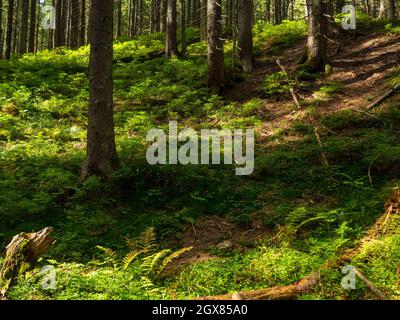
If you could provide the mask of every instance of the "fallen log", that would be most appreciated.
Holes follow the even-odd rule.
[[[390,216],[395,215],[400,216],[400,189],[396,188],[391,196],[385,204],[385,212],[376,222],[369,231],[366,236],[359,241],[357,247],[346,251],[337,259],[332,261],[329,261],[322,265],[319,272],[315,272],[296,283],[289,285],[250,291],[243,291],[238,293],[203,297],[196,298],[196,300],[286,300],[295,299],[300,295],[309,292],[316,287],[319,282],[319,275],[321,271],[338,267],[348,262],[358,254],[362,250],[366,243],[373,241],[376,237],[385,233],[386,231],[386,225]],[[355,272],[358,277],[367,284],[368,287],[381,299],[387,299],[360,271],[356,269]]]
[[[293,299],[297,296],[309,292],[318,283],[319,273],[314,273],[309,276],[294,284],[286,286],[280,286],[264,289],[249,291],[245,291],[233,294],[228,294],[216,296],[212,296],[197,298],[197,300],[288,300]]]
[[[36,233],[20,233],[13,238],[6,248],[6,256],[3,264],[0,270],[0,299],[5,297],[6,293],[12,284],[18,277],[31,268],[37,261],[49,248],[54,242],[53,238],[50,235],[54,229],[50,227],[48,227]]]
[[[377,106],[378,106],[384,101],[391,96],[397,91],[400,89],[400,84],[397,84],[389,90],[384,94],[378,98],[368,106],[367,105],[367,110],[369,110]]]

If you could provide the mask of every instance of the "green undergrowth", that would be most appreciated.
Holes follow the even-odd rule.
[[[57,242],[39,263],[38,267],[19,280],[9,293],[10,299],[138,299],[185,298],[289,284],[300,279],[354,245],[382,213],[384,203],[395,184],[400,171],[399,127],[400,113],[397,105],[389,102],[371,114],[354,111],[343,111],[323,115],[315,105],[307,108],[307,116],[297,119],[265,141],[262,135],[263,126],[268,126],[262,100],[255,98],[245,103],[227,102],[220,96],[210,95],[206,87],[206,65],[203,42],[188,45],[188,58],[167,61],[162,57],[149,60],[149,53],[162,50],[163,38],[161,34],[116,43],[114,69],[115,123],[117,146],[122,165],[108,183],[93,177],[81,183],[79,176],[85,154],[88,96],[88,49],[48,51],[0,62],[0,243],[2,249],[15,234],[53,226]],[[169,120],[177,120],[180,127],[207,128],[256,128],[255,173],[247,177],[237,177],[233,166],[149,166],[145,160],[146,144],[145,137],[148,130],[157,127],[166,129]],[[142,260],[152,255],[144,254],[123,269],[121,260],[131,252],[124,238],[135,239],[151,226],[157,231],[154,266],[160,266],[161,259],[185,247],[176,243],[183,238],[184,225],[195,225],[196,219],[206,216],[224,216],[240,228],[252,221],[255,212],[269,232],[256,241],[213,253],[214,259],[182,266],[173,272],[168,268],[156,277],[151,277]],[[398,297],[395,269],[398,258],[399,236],[396,231],[368,248],[352,261],[379,289],[392,298]],[[304,22],[286,22],[280,26],[260,25],[255,26],[256,45],[270,53],[279,51],[284,44],[292,45],[305,34]],[[330,270],[321,274],[322,284],[304,299],[347,298],[360,299],[372,296],[363,284],[350,293],[341,288],[341,270]],[[54,265],[58,284],[55,289],[43,290],[40,266]],[[285,90],[283,78],[276,74],[269,77],[266,89],[272,97],[278,90]],[[325,83],[317,93],[325,98],[340,93],[341,83]],[[104,257],[98,246],[112,250],[118,258]],[[314,132],[314,125],[319,125],[322,150]],[[329,167],[323,165],[322,154],[326,157]],[[398,73],[393,73],[392,81],[398,81]],[[395,231],[399,222],[392,221]]]

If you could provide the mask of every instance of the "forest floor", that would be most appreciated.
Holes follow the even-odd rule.
[[[306,24],[301,21],[286,21],[281,25],[260,24],[255,27],[256,71],[247,78],[229,86],[221,96],[211,95],[206,87],[207,69],[205,43],[197,43],[198,30],[188,29],[188,59],[148,58],[151,52],[158,52],[164,48],[164,34],[149,35],[115,42],[114,84],[116,141],[122,165],[110,182],[93,177],[84,182],[78,180],[85,155],[88,97],[88,49],[48,51],[0,62],[0,235],[1,253],[13,236],[22,231],[36,231],[48,226],[54,226],[57,242],[39,263],[38,267],[8,291],[9,299],[183,299],[293,284],[318,269],[328,261],[333,261],[363,238],[383,212],[385,202],[398,184],[397,179],[400,174],[400,96],[396,94],[372,110],[364,110],[367,105],[391,86],[400,82],[400,29],[381,21],[371,21],[364,17],[365,30],[354,39],[350,36],[337,37],[330,45],[332,71],[327,75],[293,72],[304,51]],[[256,128],[255,173],[245,177],[236,176],[232,166],[149,166],[145,160],[147,131],[154,128],[168,129],[168,119],[178,120],[179,127],[230,129]],[[385,232],[349,262],[363,272],[368,279],[388,297],[399,298],[400,218],[394,215],[385,220]],[[357,290],[348,291],[341,287],[342,271],[331,269],[321,272],[319,286],[300,299],[374,299],[374,295],[364,283],[357,283]],[[40,267],[49,264],[57,269],[57,288],[51,291],[42,289]],[[285,67],[302,107],[296,108],[289,91],[288,81],[276,63],[277,57]],[[227,43],[226,63],[228,69],[232,61],[231,44]],[[175,250],[193,247],[183,253]]]
[[[390,89],[387,80],[400,66],[400,34],[369,33],[354,38],[350,35],[341,37],[335,44],[330,44],[330,52],[337,52],[337,54],[329,56],[329,62],[333,69],[330,75],[321,79],[316,83],[314,88],[323,86],[333,81],[341,83],[340,90],[333,96],[325,97],[317,103],[319,114],[325,115],[345,110],[355,110],[361,112],[366,112],[366,106],[372,101]],[[261,134],[269,146],[270,142],[267,138],[275,132],[266,128],[289,128],[295,121],[304,116],[304,111],[290,108],[294,100],[288,99],[273,101],[265,97],[262,88],[266,76],[281,71],[275,60],[279,59],[290,74],[294,72],[304,52],[305,41],[300,41],[290,48],[284,49],[279,55],[273,56],[264,50],[256,60],[254,73],[245,80],[227,91],[224,95],[224,99],[245,103],[255,98],[259,98],[263,106],[263,113],[269,114],[265,129]],[[178,264],[188,264],[218,257],[210,254],[208,248],[212,246],[233,249],[246,250],[245,246],[240,245],[245,241],[250,242],[259,240],[272,233],[272,230],[266,229],[255,212],[251,225],[243,229],[225,218],[210,216],[201,218],[196,224],[186,226],[178,245],[185,247],[192,246],[193,250],[185,254],[178,260]],[[315,93],[308,91],[298,93],[301,97],[300,102],[303,106],[315,102]],[[389,100],[393,103],[400,104],[400,97],[397,95]]]

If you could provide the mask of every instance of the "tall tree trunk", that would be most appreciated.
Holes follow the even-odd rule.
[[[57,49],[57,47],[61,47],[63,44],[62,39],[63,35],[62,24],[62,4],[63,0],[55,0],[57,1],[56,4],[56,29],[54,33],[54,45]]]
[[[219,93],[221,89],[222,82],[224,77],[224,43],[222,39],[222,25],[221,21],[222,17],[222,13],[221,0],[208,0],[207,19],[208,50],[207,58],[208,66],[208,84],[210,88],[213,93]]]
[[[186,53],[186,5],[185,0],[181,0],[181,54],[184,56]]]
[[[137,31],[138,25],[137,27],[138,21],[138,4],[138,0],[133,0],[132,16],[131,17],[132,21],[131,22],[131,36],[135,36],[136,35],[138,30]]]
[[[267,22],[271,22],[271,0],[266,0],[266,20]]]
[[[85,45],[86,41],[86,0],[81,0],[81,7],[80,26],[80,37],[79,42],[80,46],[81,46]]]
[[[75,0],[70,0],[68,1],[67,14],[67,34],[66,45],[70,47],[71,45],[71,41],[70,43],[71,37],[71,10],[72,12],[71,3]]]
[[[155,16],[155,32],[160,32],[161,30],[161,0],[156,0],[156,6],[155,11],[156,9]]]
[[[19,48],[18,53],[22,54],[26,53],[27,49],[28,37],[28,29],[29,23],[28,25],[29,17],[29,0],[22,0],[22,9],[21,18],[20,31],[19,44]]]
[[[179,52],[178,53],[177,34],[177,5],[176,0],[168,0],[167,4],[167,18],[166,51],[166,55],[168,58],[176,56],[178,56]]]
[[[3,57],[3,29],[2,25],[3,21],[3,10],[0,10],[0,59],[4,58]],[[3,8],[3,0],[0,0],[0,8]]]
[[[187,21],[187,25],[192,25],[192,0],[188,0],[187,5],[187,14],[186,12],[187,19],[186,19]]]
[[[143,26],[144,8],[144,0],[138,0],[140,5],[139,6],[138,14],[139,20],[139,25],[138,27],[139,35],[142,35],[143,33]]]
[[[113,52],[113,0],[92,0],[90,11],[90,69],[89,92],[89,103],[87,141],[87,152],[86,161],[83,168],[82,176],[85,178],[92,175],[96,175],[105,178],[110,178],[118,163],[118,159],[116,150],[113,117],[113,85],[112,74]]]
[[[253,11],[252,13],[253,3],[252,5],[253,0],[238,0],[238,53],[237,55],[240,62],[244,71],[250,73],[254,71],[253,45],[252,24],[252,19]]]
[[[6,40],[6,45],[5,58],[10,60],[12,48],[12,41],[13,21],[13,17],[14,1],[12,0],[8,0],[8,4],[7,21]]]
[[[79,27],[80,23],[79,18],[79,0],[71,0],[71,26],[70,47],[73,48],[77,48],[79,44]]]
[[[14,11],[15,15],[15,17],[13,17],[13,24],[12,49],[12,53],[16,53],[17,51],[19,40],[18,42],[19,34],[19,17],[20,9],[19,11],[20,5],[20,0],[16,0]]]
[[[324,72],[327,61],[327,47],[326,43],[327,23],[328,22],[325,16],[326,12],[326,4],[325,0],[307,0],[308,18],[308,35],[307,46],[308,58],[306,64],[310,71],[315,72]]]
[[[119,37],[121,36],[122,32],[122,0],[117,0],[117,19],[116,36]]]
[[[200,11],[200,37],[202,41],[205,41],[207,38],[207,0],[201,0],[200,5],[201,6]],[[222,19],[221,22],[222,24]]]
[[[62,46],[64,46],[67,44],[66,39],[67,41],[68,29],[68,6],[69,0],[62,0],[62,7],[61,26],[61,36]]]
[[[161,7],[162,5],[161,12],[161,26],[162,24],[161,30],[162,32],[166,32],[167,28],[167,14],[168,0],[161,0]]]
[[[277,25],[281,24],[282,20],[282,12],[281,1],[283,0],[275,0],[274,4],[275,4],[274,16],[275,18],[275,25]]]
[[[295,0],[290,0],[290,11],[291,15],[290,16],[290,20],[292,20],[293,22],[294,18],[294,8]]]
[[[40,31],[39,26],[40,22],[41,6],[38,6],[36,14],[36,28],[35,45],[34,52],[37,52],[39,49],[39,39]]]
[[[394,8],[395,10],[394,0],[380,0],[379,18],[382,18],[390,20],[394,19],[395,15]]]
[[[157,10],[156,12],[157,1],[155,0],[151,0],[150,9],[150,33],[155,33],[156,27],[156,18]]]

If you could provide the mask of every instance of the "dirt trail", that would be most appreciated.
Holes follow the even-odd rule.
[[[341,51],[329,60],[334,70],[330,76],[320,81],[320,86],[329,81],[337,81],[343,84],[340,94],[336,94],[334,98],[318,103],[319,112],[324,114],[340,110],[365,107],[370,99],[380,95],[387,89],[386,79],[395,69],[400,67],[400,35],[376,34],[370,34],[353,39],[349,37],[341,39]],[[188,225],[183,232],[181,238],[171,241],[179,246],[193,246],[193,250],[177,260],[177,265],[184,265],[199,261],[215,258],[209,251],[210,247],[225,246],[229,249],[239,248],[245,250],[245,243],[256,241],[271,232],[264,227],[260,219],[255,219],[251,226],[242,229],[224,218],[211,216],[200,219],[195,226]],[[301,116],[304,111],[293,112],[293,100],[273,101],[263,98],[259,88],[266,76],[280,70],[275,62],[278,57],[289,72],[293,71],[304,49],[304,42],[296,44],[293,48],[284,50],[280,56],[263,55],[257,58],[255,73],[245,81],[228,91],[225,95],[226,99],[242,103],[257,97],[261,99],[265,112],[269,112],[269,116],[265,123],[265,130],[262,135],[266,138],[271,134],[274,127],[283,128],[289,126],[291,122]],[[308,96],[303,96],[303,102],[313,101],[313,94],[309,92]],[[335,52],[338,45],[332,47],[330,52]]]
[[[298,92],[304,104],[315,104],[322,115],[340,110],[365,107],[373,99],[381,95],[387,88],[386,79],[395,69],[400,67],[400,34],[373,34],[359,36],[355,39],[349,36],[340,38],[341,50],[334,56],[329,57],[333,70],[331,75],[316,82],[316,89],[329,81],[340,82],[343,86],[339,93],[332,98],[321,101],[315,101],[315,97],[312,92]],[[283,129],[290,126],[292,122],[302,116],[303,111],[293,112],[294,102],[289,98],[282,100],[281,96],[274,100],[264,98],[260,87],[267,75],[279,71],[279,67],[274,63],[278,57],[289,73],[295,69],[297,62],[304,51],[305,42],[300,42],[293,47],[285,50],[278,56],[263,55],[256,59],[256,72],[246,80],[230,90],[225,95],[225,99],[242,103],[258,97],[262,101],[265,124],[262,135],[266,140],[278,128]],[[330,43],[329,53],[337,51],[338,44]]]

